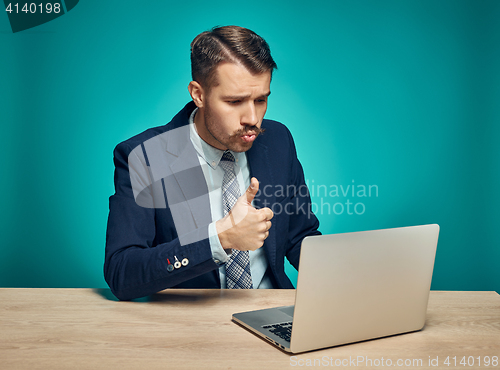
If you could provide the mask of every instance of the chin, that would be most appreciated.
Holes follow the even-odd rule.
[[[241,144],[228,146],[228,149],[234,152],[245,152],[249,150],[252,146],[253,142],[251,143],[245,144]]]

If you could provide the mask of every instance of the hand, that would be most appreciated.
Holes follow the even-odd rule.
[[[216,228],[221,244],[224,249],[233,249],[245,251],[248,250],[255,250],[263,246],[264,240],[268,237],[271,226],[271,220],[273,216],[273,211],[269,208],[256,209],[251,204],[259,188],[259,183],[257,179],[253,177],[250,185],[244,194],[239,197],[232,209],[224,218],[216,222]]]

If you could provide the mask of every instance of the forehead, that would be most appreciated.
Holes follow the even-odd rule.
[[[224,94],[266,94],[270,91],[271,73],[270,71],[258,74],[250,73],[247,68],[240,64],[230,63],[225,62],[219,65],[216,70],[216,77],[217,85],[212,87],[212,91]]]

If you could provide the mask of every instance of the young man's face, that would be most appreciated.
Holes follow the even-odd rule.
[[[200,100],[194,99],[199,108],[195,118],[195,123],[199,134],[204,141],[217,148],[223,150],[229,149],[236,152],[243,152],[250,149],[253,142],[260,132],[260,127],[267,108],[267,101],[270,91],[271,71],[260,74],[251,74],[243,65],[231,63],[222,63],[217,68],[217,86],[213,86],[208,93],[201,88]]]

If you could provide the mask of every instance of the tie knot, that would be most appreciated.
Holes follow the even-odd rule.
[[[227,161],[234,162],[235,160],[234,156],[233,155],[230,151],[225,151],[222,156],[221,161]]]
[[[225,151],[222,156],[220,163],[220,164],[224,171],[232,170],[234,169],[234,165],[235,159],[233,155],[230,151]]]

